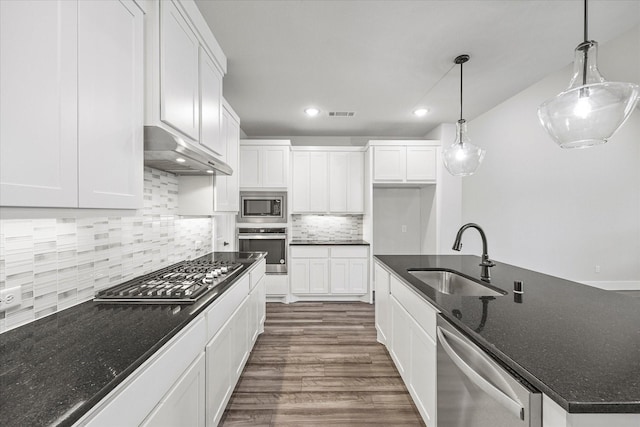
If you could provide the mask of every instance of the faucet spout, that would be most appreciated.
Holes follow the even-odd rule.
[[[461,239],[464,232],[469,228],[473,228],[477,230],[480,234],[482,240],[483,250],[482,257],[482,261],[479,265],[482,267],[481,274],[481,279],[486,281],[490,281],[490,273],[489,268],[495,266],[495,264],[489,257],[488,252],[488,248],[487,239],[485,234],[482,228],[478,225],[474,223],[467,223],[460,228],[457,233],[452,249],[456,251],[460,251],[462,247]]]

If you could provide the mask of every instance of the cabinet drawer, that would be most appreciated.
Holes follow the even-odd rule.
[[[266,260],[262,259],[259,263],[250,273],[250,286],[252,290],[259,282],[261,278],[265,275],[266,269]]]
[[[233,285],[232,289],[226,291],[224,295],[206,311],[207,327],[207,342],[212,338],[231,316],[233,313],[248,295],[250,290],[250,275],[246,275]]]
[[[331,258],[368,258],[368,246],[348,246],[346,247],[331,247]]]
[[[291,258],[329,258],[329,248],[324,246],[320,247],[312,246],[291,246]]]
[[[390,292],[396,299],[407,311],[426,332],[436,342],[436,320],[437,310],[404,284],[393,274],[390,277]]]

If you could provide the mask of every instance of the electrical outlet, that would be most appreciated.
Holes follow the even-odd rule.
[[[195,241],[194,248],[195,250],[199,250],[202,246],[203,242],[201,241]]]
[[[595,273],[600,273],[601,269],[600,265],[595,265]]]
[[[20,306],[21,302],[21,289],[19,286],[11,288],[0,290],[0,311],[4,311],[8,309],[13,307]]]
[[[406,233],[407,231],[407,227],[406,225],[402,225],[401,227],[401,231],[402,233]]]

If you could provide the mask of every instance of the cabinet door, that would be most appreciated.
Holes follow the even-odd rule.
[[[310,292],[309,277],[309,260],[307,259],[290,258],[290,262],[291,270],[290,268],[291,291],[295,294],[307,294]]]
[[[79,80],[78,85],[79,191],[79,208],[138,208],[142,206],[143,173],[143,13],[133,1],[107,2],[90,2],[80,1],[78,5],[78,66]]]
[[[193,139],[197,141],[199,137],[199,43],[195,35],[173,1],[161,1],[160,5],[161,9],[161,32],[160,37],[161,51],[160,55],[161,67],[160,71],[161,99],[161,120]]]
[[[261,156],[260,147],[252,146],[242,146],[240,149],[240,187],[261,187],[261,161],[260,163]]]
[[[258,310],[258,334],[262,333],[264,330],[264,323],[266,319],[266,276],[263,276],[256,287],[258,290],[257,306]]]
[[[267,188],[276,188],[288,187],[289,151],[289,147],[281,147],[277,146],[273,147],[266,146],[262,148],[262,157],[261,161],[262,171],[262,187]]]
[[[391,350],[390,352],[398,370],[405,382],[408,383],[409,374],[411,347],[411,335],[409,317],[404,309],[393,296],[390,296],[391,322]]]
[[[29,206],[78,207],[77,146],[77,41],[78,34],[77,2],[61,0],[45,1],[0,1],[0,206]]]
[[[364,213],[364,152],[352,152],[348,154],[348,166],[347,189],[347,212],[352,213]]]
[[[331,268],[330,277],[331,293],[337,293],[335,294],[345,293],[349,292],[349,259],[331,259]]]
[[[214,204],[216,212],[239,212],[239,192],[238,163],[239,125],[235,119],[227,111],[223,109],[223,118],[222,133],[224,142],[226,146],[225,150],[226,154],[225,162],[234,170],[232,176],[216,175],[215,177]]]
[[[319,259],[309,259],[309,283],[310,293],[315,294],[325,294],[329,292],[329,259]]]
[[[249,323],[249,314],[250,302],[248,296],[242,303],[234,316],[232,335],[233,349],[232,364],[233,368],[232,373],[234,376],[232,377],[234,384],[241,373],[246,359],[248,355],[249,349],[250,332]]]
[[[327,166],[328,156],[326,152],[309,152],[309,212],[319,212],[323,213],[328,211],[328,180],[327,176],[328,168]]]
[[[404,181],[406,172],[406,147],[402,146],[374,146],[374,180],[379,181],[391,181],[400,182]]]
[[[347,288],[349,293],[358,294],[365,294],[368,289],[368,259],[349,259],[349,270]]]
[[[377,263],[375,263],[374,271],[375,283],[375,321],[377,329],[384,343],[388,343],[389,333],[389,325],[390,313],[389,300],[390,296],[389,289],[389,273]]]
[[[199,51],[200,65],[200,110],[200,144],[214,152],[224,161],[226,160],[226,141],[221,129],[222,127],[222,84],[223,76],[207,53],[200,47]]]
[[[436,181],[436,147],[431,147],[409,146],[405,149],[407,150],[406,159],[406,177],[407,181]]]
[[[227,214],[225,215],[216,215],[214,218],[214,252],[235,252],[235,215],[231,214]]]
[[[203,352],[187,370],[174,386],[163,399],[162,401],[142,424],[145,427],[157,427],[164,426],[169,427],[181,425],[185,425],[199,427],[205,427],[205,385],[206,381],[205,374],[205,356]]]
[[[310,200],[311,196],[310,189],[310,152],[301,152],[295,151],[292,155],[292,213],[301,213],[310,212]]]
[[[205,350],[206,358],[206,374],[207,378],[206,383],[207,390],[206,418],[208,427],[217,425],[222,415],[229,397],[233,389],[235,383],[231,359],[232,351],[231,326],[229,321],[207,345]]]
[[[427,425],[436,425],[436,363],[437,349],[435,341],[411,318],[411,347],[410,364],[411,362],[409,387],[417,407]]]
[[[329,155],[329,192],[330,196],[329,201],[329,208],[330,212],[343,213],[348,211],[348,185],[349,173],[348,169],[349,163],[349,152],[331,152]]]

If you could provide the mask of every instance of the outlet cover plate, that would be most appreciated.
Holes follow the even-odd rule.
[[[0,290],[0,311],[4,311],[11,308],[16,307],[21,305],[21,299],[22,295],[20,286],[16,287],[5,289]]]

